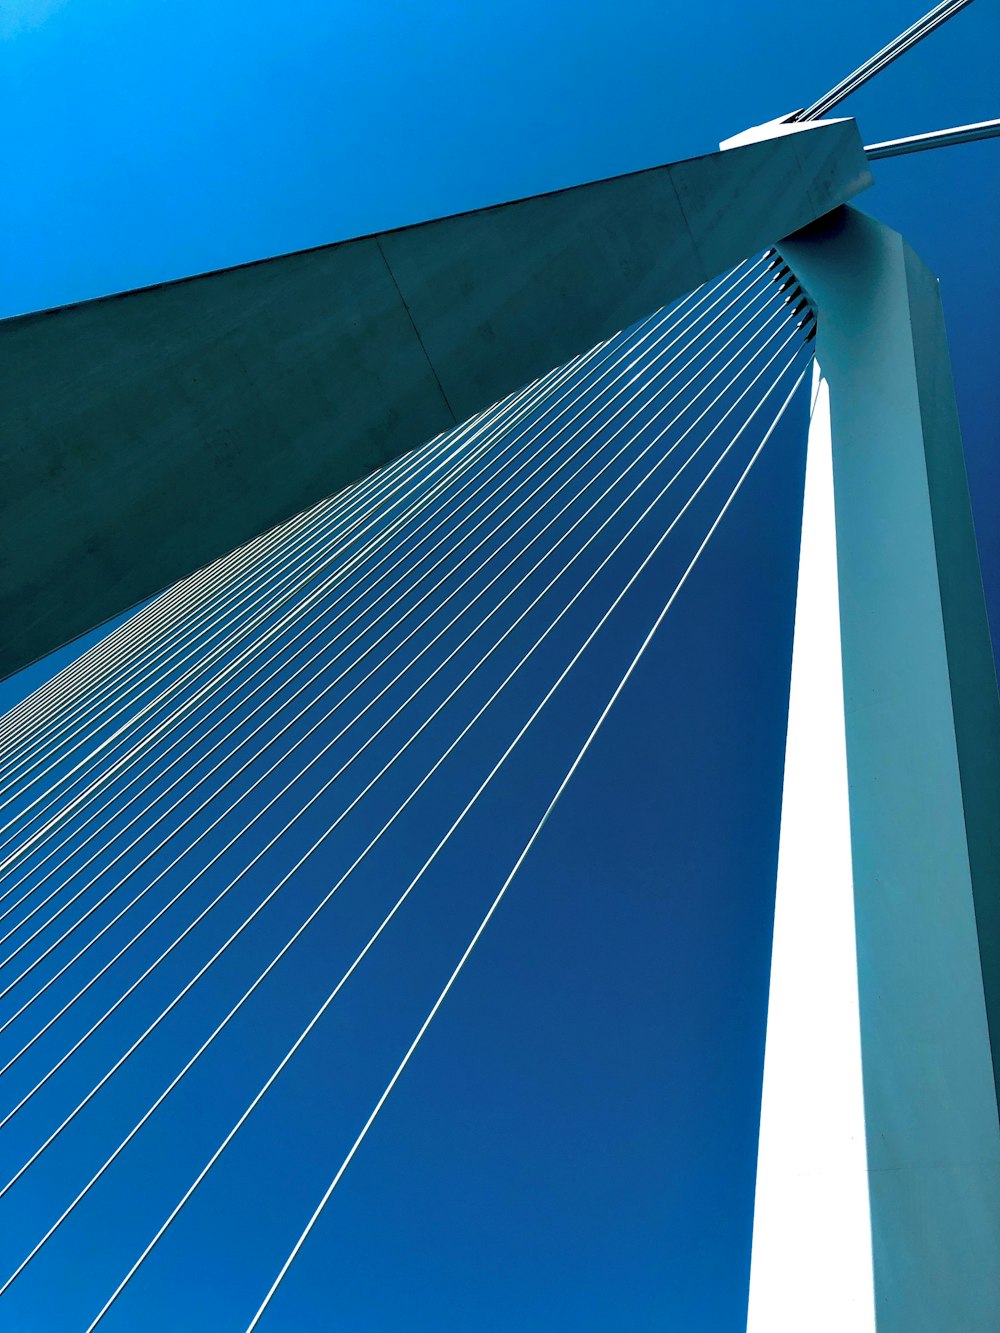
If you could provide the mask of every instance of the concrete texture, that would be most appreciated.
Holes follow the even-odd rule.
[[[851,208],[843,208],[778,247],[818,309],[817,357],[830,393],[865,1124],[877,1327],[887,1333],[993,1333],[1000,1306],[1000,1131],[990,1034],[1000,1036],[1000,712],[937,281],[898,235]]]
[[[0,676],[4,676],[235,548],[845,201],[872,182],[854,121],[833,121],[686,161],[526,200],[0,323]]]

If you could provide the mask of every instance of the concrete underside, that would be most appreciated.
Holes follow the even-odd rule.
[[[0,328],[0,678],[135,604],[475,412],[855,195],[872,182],[853,120],[790,127],[769,140],[560,192],[186,280],[6,321]]]
[[[877,1327],[890,1333],[940,1332],[993,1333],[1000,1308],[1000,1145],[993,1052],[1000,1030],[1000,712],[937,281],[897,234],[850,208],[843,208],[778,247],[818,308],[817,359],[830,388],[844,703],[867,1167]],[[829,1283],[844,1281],[836,1239],[828,1244],[826,1270]],[[789,1230],[803,1226],[798,1214],[784,1219]]]

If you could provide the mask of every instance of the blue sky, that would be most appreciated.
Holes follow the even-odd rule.
[[[755,1149],[802,456],[792,433],[767,455],[568,795],[490,933],[294,1269],[266,1327],[293,1329],[739,1329],[745,1313]],[[917,16],[898,2],[841,7],[630,4],[154,4],[16,3],[6,11],[6,135],[2,315],[50,306],[610,175],[712,149],[720,138],[813,99]],[[304,1064],[283,1098],[250,1129],[245,1153],[108,1324],[108,1328],[242,1328],[341,1156],[337,1149],[425,1010],[425,986],[443,982],[455,953],[446,896],[385,952],[343,1017],[329,1059],[349,1062],[358,1100],[336,1106],[338,1083]],[[1000,638],[1000,402],[991,316],[1000,299],[994,240],[1000,204],[996,142],[881,163],[862,206],[903,231],[941,278],[994,636]],[[996,116],[1000,9],[980,0],[848,103],[868,141]],[[74,1329],[93,1308],[92,1275],[162,1213],[176,1141],[142,1158],[149,1207],[133,1213],[112,1193],[84,1239],[13,1305],[19,1329]],[[447,882],[459,887],[482,866],[505,865],[574,748],[578,725],[568,704],[503,796],[501,824],[485,822]],[[203,1157],[247,1073],[240,1053],[178,1111],[182,1149]],[[277,1052],[297,1021],[294,999],[245,1038]],[[327,977],[321,950],[296,980],[305,1005]],[[152,1063],[122,1094],[124,1111],[156,1076]],[[574,699],[593,713],[599,684]],[[198,1123],[199,1098],[217,1116]]]

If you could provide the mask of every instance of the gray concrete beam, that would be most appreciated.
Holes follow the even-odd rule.
[[[221,556],[841,203],[872,182],[854,121],[833,121],[686,161],[420,225],[3,322],[0,333],[0,674],[4,676]]]

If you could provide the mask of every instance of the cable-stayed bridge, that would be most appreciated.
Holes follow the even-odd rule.
[[[110,1179],[141,1194],[161,1124],[198,1125],[197,1088],[240,1065],[246,1095],[143,1235],[127,1233],[102,1261],[102,1295],[79,1327],[130,1325],[128,1299],[218,1174],[235,1159],[291,1079],[303,1104],[330,1084],[323,1030],[415,911],[438,913],[453,960],[389,1031],[396,1054],[370,1076],[342,1152],[326,1159],[283,1266],[234,1311],[233,1327],[266,1326],[273,1299],[576,774],[679,597],[696,596],[697,568],[759,459],[813,424],[799,617],[811,606],[845,663],[843,680],[823,681],[799,620],[784,819],[821,762],[838,768],[840,805],[806,805],[782,831],[778,929],[788,888],[817,873],[816,839],[826,836],[840,933],[827,958],[837,1002],[808,1013],[819,1066],[788,1089],[788,1061],[804,1055],[779,1020],[817,996],[778,963],[803,954],[801,936],[776,947],[751,1300],[755,1328],[789,1327],[801,1290],[835,1268],[844,1284],[839,1326],[940,1327],[940,1310],[963,1310],[960,1327],[988,1327],[996,1291],[986,1256],[997,1235],[996,1099],[988,1030],[996,869],[991,823],[997,708],[957,432],[933,282],[899,239],[843,206],[869,179],[853,122],[811,123],[827,104],[737,140],[707,158],[371,240],[7,325],[36,450],[20,476],[47,466],[52,485],[10,540],[8,667],[176,581],[3,719],[1,966],[8,1159],[0,1196],[32,1224],[13,1235],[0,1301],[30,1311],[48,1274],[71,1271]],[[287,291],[337,301],[324,264],[350,279],[347,323],[322,328],[336,346],[366,347],[389,319],[410,418],[393,406],[394,381],[355,355],[319,389],[323,401],[348,402],[343,375],[376,416],[341,411],[343,486],[292,452],[254,482],[260,454],[234,452],[218,411],[237,402],[240,440],[271,429],[269,390],[231,380],[248,353],[242,319],[260,318],[256,356],[277,337],[276,392],[306,394],[321,364],[286,317]],[[158,380],[170,455],[142,459],[136,506],[123,505],[112,481]],[[962,6],[944,4],[839,89],[846,93]],[[110,400],[69,370],[95,343],[115,369]],[[788,1194],[787,1127],[804,1122],[811,1182]],[[573,744],[540,763],[537,739],[560,708]],[[215,358],[204,389],[179,390],[178,368],[202,363]],[[446,864],[477,891],[434,900]],[[321,987],[302,973],[306,949],[331,958]],[[207,528],[214,487],[233,498],[231,518]],[[846,1098],[823,1120],[824,1067]],[[449,423],[414,449],[415,419]],[[830,1225],[819,1248],[800,1222],[823,1215]],[[904,900],[867,891],[902,875]],[[39,410],[35,385],[53,374],[59,387]],[[593,286],[581,311],[571,285],[586,271]],[[837,472],[836,531],[823,440]],[[817,737],[816,720],[840,715],[842,729]],[[899,661],[925,664],[899,689]],[[902,1191],[884,1187],[886,1150]],[[920,1175],[931,1155],[943,1185]],[[39,593],[39,567],[60,591]],[[811,370],[815,347],[830,394]],[[366,292],[379,319],[365,327]],[[154,556],[134,546],[145,528]]]

